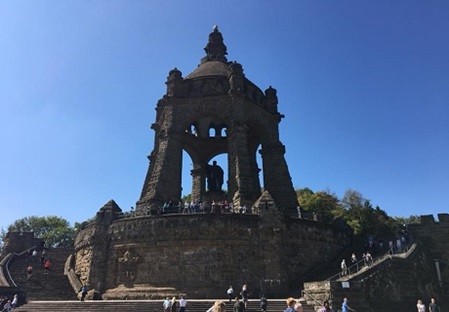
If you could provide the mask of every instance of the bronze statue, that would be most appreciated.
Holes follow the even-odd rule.
[[[224,172],[222,168],[218,165],[216,161],[213,161],[213,165],[207,165],[207,169],[206,173],[207,179],[207,187],[209,191],[221,191],[222,189]]]

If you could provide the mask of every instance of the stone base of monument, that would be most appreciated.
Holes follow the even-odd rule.
[[[115,288],[107,290],[102,296],[102,300],[132,300],[130,299],[139,300],[164,299],[167,297],[171,298],[175,296],[179,298],[182,293],[181,293],[174,288],[166,287],[157,287],[147,284],[134,284],[132,288],[127,287],[122,283]]]
[[[202,196],[203,208],[204,212],[209,213],[213,212],[217,213],[221,211],[221,208],[219,207],[219,203],[223,203],[226,199],[226,193],[223,191],[208,191]],[[213,203],[217,204],[213,208]]]
[[[218,203],[220,202],[224,202],[226,199],[226,195],[227,193],[223,191],[207,191],[202,197],[203,204],[206,203],[210,205],[211,205],[212,202]]]

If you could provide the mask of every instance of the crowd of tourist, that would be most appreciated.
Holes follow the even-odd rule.
[[[154,210],[148,208],[146,212],[147,215],[160,215],[176,213],[193,214],[205,213],[226,214],[236,213],[237,214],[247,214],[252,212],[246,205],[234,206],[232,202],[230,204],[227,200],[219,201],[213,201],[209,204],[206,205],[203,201],[199,200],[189,202],[187,201],[183,203],[181,202],[175,203],[169,199],[161,206]],[[131,207],[130,211],[124,213],[125,217],[134,217],[135,215],[134,207]]]
[[[231,285],[226,292],[228,298],[229,304],[232,304],[233,312],[248,312],[248,300],[250,293],[248,290],[246,283],[238,295],[234,297],[235,293],[233,288]],[[166,298],[162,305],[164,312],[186,312],[187,301],[183,294],[178,302],[176,297],[170,298]],[[304,312],[303,306],[301,302],[301,299],[297,300],[292,297],[286,298],[286,308],[283,312]],[[226,312],[226,302],[223,300],[218,300],[205,312]],[[325,300],[317,311],[318,312],[333,312],[334,310],[330,306],[329,300]],[[341,312],[355,311],[356,310],[349,306],[348,298],[344,297],[341,308]],[[263,294],[260,299],[260,312],[267,312],[268,300]],[[442,312],[438,310],[431,310],[429,305],[429,312]],[[433,298],[432,302],[435,306],[435,301]],[[428,312],[424,311],[418,310],[418,312]],[[234,298],[234,303],[231,302]]]
[[[431,300],[428,307],[428,311],[431,312],[441,312],[441,310],[437,303],[435,298],[431,298]],[[417,305],[417,312],[427,312],[425,304],[421,301],[423,300],[418,300]]]
[[[45,276],[49,274],[52,263],[51,262],[46,256],[46,250],[42,249],[40,257],[38,257],[38,253],[36,249],[31,250],[31,249],[27,252],[26,258],[28,263],[25,270],[26,274],[26,277],[27,281],[31,281],[33,276],[34,269],[33,265],[38,265],[44,269],[44,274]]]
[[[230,305],[234,298],[233,308],[233,312],[248,312],[248,301],[250,293],[246,284],[242,286],[242,290],[234,297],[235,293],[231,285],[226,292]],[[180,296],[179,301],[175,296],[171,298],[167,297],[163,302],[162,307],[164,312],[186,312],[187,304],[186,294]],[[18,306],[18,296],[16,293],[12,299],[10,299],[4,296],[0,298],[0,311],[5,312],[11,312]],[[306,301],[302,298],[297,300],[292,297],[286,298],[286,308],[283,312],[304,312],[303,306],[300,300]],[[433,299],[432,297],[427,310],[425,304],[420,300],[417,301],[416,307],[418,312],[442,312],[434,297]],[[218,300],[205,312],[226,312],[226,303],[222,300]],[[349,305],[349,301],[346,296],[342,301],[341,307],[338,311],[344,312],[357,311]],[[332,309],[328,300],[324,300],[317,312],[333,312],[338,310]],[[268,300],[263,294],[260,298],[260,312],[267,312]],[[82,294],[81,302],[82,300],[83,302],[88,289],[85,283],[80,290]]]
[[[227,200],[221,201],[212,201],[210,205],[205,205],[201,200],[188,202],[189,201],[183,202],[185,203],[180,202],[175,205],[171,200],[165,202],[159,209],[158,212],[159,214],[174,213],[249,213],[246,205],[238,207],[234,207],[233,203],[229,203]]]
[[[2,312],[9,312],[15,309],[18,305],[18,294],[15,294],[12,300],[5,296],[1,297],[0,298],[0,308]]]
[[[341,271],[338,276],[344,276],[356,273],[363,268],[368,267],[373,265],[374,261],[373,255],[382,255],[386,253],[393,254],[407,252],[411,242],[411,238],[405,228],[398,232],[396,238],[387,240],[389,244],[385,244],[383,239],[377,239],[371,236],[368,238],[363,250],[359,253],[359,257],[354,251],[349,259],[342,259],[340,266]]]

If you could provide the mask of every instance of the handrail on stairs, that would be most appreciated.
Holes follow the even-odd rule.
[[[314,301],[313,302],[318,304],[319,306],[323,306],[323,302],[321,302],[313,296],[305,291],[306,290],[302,290],[301,293],[301,297],[302,297],[307,300],[305,297],[306,296],[310,298],[310,299]]]
[[[362,259],[358,261],[354,264],[347,268],[347,273],[345,276],[342,271],[338,273],[327,279],[325,280],[328,281],[337,280],[337,279],[355,274],[366,268],[372,267],[374,264],[382,262],[385,259],[390,257],[393,252],[393,248],[390,248],[385,254],[379,257],[372,259],[372,263],[367,263],[365,259]]]
[[[22,256],[39,247],[37,246],[33,246],[19,253],[13,252],[12,252],[5,256],[5,258],[1,261],[0,266],[0,274],[1,276],[8,285],[4,285],[4,286],[17,287],[17,284],[16,284],[11,276],[9,268],[10,263],[13,258]],[[6,271],[6,275],[5,277],[5,273]]]
[[[355,263],[347,268],[347,274],[343,276],[343,272],[341,271],[325,280],[325,281],[329,281],[336,280],[343,277],[347,277],[355,274],[359,272],[365,268],[369,268],[376,264],[381,262],[387,259],[391,259],[392,255],[407,254],[411,250],[414,244],[412,246],[406,245],[403,248],[400,252],[395,252],[393,248],[389,248],[387,252],[381,256],[373,259],[371,263],[366,263],[365,259],[360,260]]]

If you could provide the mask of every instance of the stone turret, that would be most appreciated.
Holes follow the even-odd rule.
[[[218,26],[214,25],[212,34],[210,32],[208,43],[204,49],[206,53],[206,57],[202,58],[202,63],[209,61],[214,61],[227,62],[227,57],[226,59],[227,51],[227,47],[223,42],[223,38],[222,34],[218,30]]]

